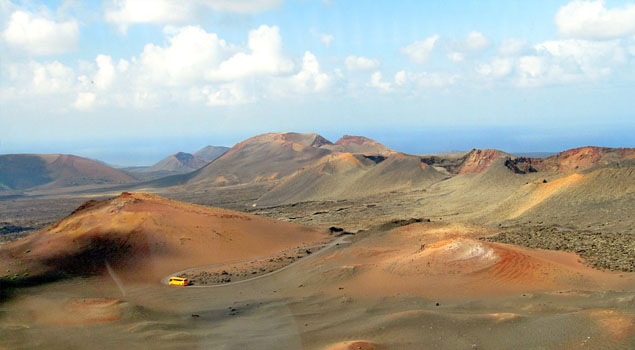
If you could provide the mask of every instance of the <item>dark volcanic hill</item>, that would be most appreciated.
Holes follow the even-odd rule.
[[[134,178],[122,171],[115,169],[96,161],[72,155],[56,154],[11,154],[7,155],[0,155],[0,190],[22,190],[34,188],[50,189],[73,186],[97,184],[123,184],[135,182]]]
[[[198,158],[207,161],[208,163],[220,157],[230,149],[229,147],[219,146],[207,146],[195,152],[193,155]]]
[[[138,167],[124,168],[124,170],[134,174],[139,178],[149,180],[174,175],[187,174],[199,169],[223,155],[229,148],[218,146],[206,146],[193,154],[182,152],[178,152],[170,155],[151,166],[147,167]]]
[[[185,173],[193,171],[205,166],[208,162],[207,160],[203,159],[189,153],[177,152],[163,159],[152,166],[144,169],[145,172],[158,172],[181,173]]]
[[[497,159],[506,158],[515,158],[514,156],[495,149],[472,149],[471,151],[463,153],[440,156],[435,155],[422,157],[422,161],[426,164],[445,169],[448,173],[455,174],[481,173],[491,165],[495,163]]]

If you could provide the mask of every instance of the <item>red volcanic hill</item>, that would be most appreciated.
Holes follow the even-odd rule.
[[[519,173],[535,172],[542,171],[566,173],[583,171],[598,167],[606,166],[611,164],[615,164],[626,161],[631,161],[635,160],[635,148],[610,148],[587,146],[568,150],[546,158],[534,158],[520,157],[511,159],[505,164],[511,169]]]
[[[126,278],[147,281],[156,281],[170,273],[187,268],[264,256],[301,246],[313,244],[326,238],[326,234],[317,230],[297,225],[233,211],[184,203],[148,194],[136,193],[124,193],[115,198],[98,202],[90,201],[80,207],[68,217],[45,229],[19,240],[0,246],[0,265],[3,272],[8,270],[21,276],[26,272],[32,276],[62,273],[68,276],[85,275],[102,273],[106,262],[119,274]]]
[[[539,158],[517,157],[498,150],[488,149],[481,150],[475,149],[463,154],[444,156],[425,156],[421,159],[427,164],[443,168],[451,174],[480,173],[494,164],[498,164],[501,159],[505,160],[504,165],[510,170],[519,174],[544,171],[564,173],[582,171],[611,164],[635,159],[635,148],[609,148],[588,146],[568,150],[546,158]]]
[[[590,146],[572,149],[562,152],[547,158],[537,164],[539,170],[553,170],[561,172],[580,171],[586,170],[594,167],[607,165],[613,163],[631,159],[635,159],[635,148],[615,148],[593,147]]]
[[[233,147],[222,156],[193,175],[186,183],[190,184],[213,185],[227,185],[276,180],[287,176],[330,153],[327,149],[319,147],[330,142],[319,135],[312,133],[300,134],[290,133],[275,133],[265,134],[253,137],[239,143]]]
[[[122,184],[134,182],[134,178],[122,171],[115,169],[96,161],[72,155],[56,154],[11,154],[9,155],[0,155],[0,190],[22,190],[36,187],[47,189],[90,184]]]
[[[467,154],[467,156],[461,165],[458,172],[459,174],[472,173],[480,173],[492,164],[496,160],[510,155],[503,152],[496,150],[490,149],[478,150],[474,149]]]
[[[370,155],[373,154],[386,156],[395,153],[393,150],[376,141],[367,138],[362,136],[356,136],[344,135],[334,144],[326,144],[321,147],[326,148],[334,151],[347,153],[360,154],[366,154]]]
[[[480,173],[482,172],[496,162],[498,159],[510,158],[514,157],[502,151],[491,149],[472,149],[471,151],[454,155],[440,156],[426,156],[422,157],[422,161],[427,164],[437,167],[443,168],[448,172],[452,174],[457,174]]]
[[[336,285],[344,289],[348,295],[419,295],[439,299],[451,299],[459,297],[475,297],[516,294],[527,292],[586,288],[592,290],[606,287],[619,288],[627,283],[615,274],[602,272],[582,264],[578,256],[572,253],[531,249],[479,240],[479,236],[492,234],[489,228],[464,224],[418,223],[393,229],[381,235],[367,236],[343,251],[338,251],[322,256],[314,265],[319,272],[321,278],[316,278],[307,273],[305,285],[314,285],[326,291],[333,290],[332,286]]]

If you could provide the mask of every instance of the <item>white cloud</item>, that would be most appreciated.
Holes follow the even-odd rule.
[[[619,41],[601,41],[603,42],[572,39],[563,40],[547,41],[535,46],[538,53],[545,53],[552,57],[563,70],[573,72],[577,71],[589,78],[594,79],[610,74],[613,68],[626,63],[627,59],[625,49],[621,46]]]
[[[106,89],[110,87],[115,77],[115,67],[112,62],[112,57],[105,55],[97,55],[96,60],[98,70],[93,79],[94,83],[97,88],[102,90]]]
[[[449,52],[447,56],[449,60],[453,61],[454,62],[460,62],[464,60],[465,59],[465,55],[461,53],[457,52]]]
[[[183,2],[167,0],[115,0],[105,7],[104,20],[111,23],[118,24],[123,33],[129,24],[140,23],[153,23],[158,24],[183,22],[195,16],[195,11],[194,2]]]
[[[406,71],[402,70],[398,72],[397,72],[394,77],[395,84],[399,86],[405,85],[407,83],[408,79]]]
[[[333,42],[334,38],[334,36],[329,34],[325,34],[323,33],[321,34],[320,35],[320,40],[325,46],[329,47],[332,42]]]
[[[474,53],[482,51],[490,46],[490,42],[481,32],[475,31],[471,31],[464,40],[456,40],[448,44],[447,49],[449,51],[447,55],[448,59],[454,62],[460,62],[465,60],[466,56],[470,56]]]
[[[434,72],[412,72],[403,70],[396,73],[394,77],[395,86],[396,85],[402,88],[407,88],[406,91],[411,91],[412,88],[436,88],[449,86],[455,84],[459,77],[459,75]]]
[[[187,26],[169,31],[168,46],[159,46],[152,44],[147,44],[140,56],[139,62],[143,77],[146,81],[168,86],[177,86],[191,83],[202,79],[205,72],[219,64],[229,51],[229,47],[225,41],[221,39],[214,33],[209,33],[197,26]]]
[[[117,69],[121,72],[126,72],[128,69],[130,65],[130,62],[124,59],[120,59],[117,65]]]
[[[73,70],[57,61],[54,61],[50,63],[39,63],[34,61],[27,65],[28,70],[20,73],[22,75],[17,78],[21,80],[26,78],[30,75],[31,77],[29,91],[38,94],[59,94],[67,92],[73,88],[76,78]]]
[[[166,24],[182,23],[196,19],[205,10],[210,9],[220,12],[243,13],[256,13],[276,7],[283,1],[279,0],[190,0],[186,1],[172,0],[112,0],[106,7],[104,18],[106,22],[112,23],[118,25],[121,31],[125,33],[129,25],[139,23]]]
[[[404,54],[414,63],[421,64],[425,64],[434,48],[436,43],[439,39],[439,35],[434,35],[432,36],[420,41],[416,41],[404,47],[400,50],[402,54]]]
[[[208,78],[214,81],[229,81],[259,75],[278,75],[291,72],[295,66],[292,61],[283,56],[282,51],[282,40],[279,33],[279,28],[276,26],[271,27],[263,25],[257,29],[249,32],[248,46],[251,51],[250,53],[239,52],[223,62],[215,69],[210,70],[207,74]]]
[[[278,7],[282,2],[282,0],[201,0],[201,3],[210,7],[217,11],[239,13],[256,13],[272,9]]]
[[[28,108],[33,108],[53,112],[67,109],[72,103],[76,96],[77,77],[73,69],[57,61],[42,63],[35,61],[30,61],[25,63],[7,62],[0,65],[0,75],[2,79],[0,83],[0,105],[16,104]]]
[[[466,41],[465,39],[464,45],[467,50],[474,51],[479,51],[489,47],[490,43],[488,39],[480,32],[476,31],[471,31],[467,36]]]
[[[73,108],[80,110],[85,111],[93,109],[96,100],[96,96],[94,93],[88,92],[80,92],[77,97],[75,101],[72,105]]]
[[[523,87],[534,87],[552,84],[577,81],[578,77],[574,72],[568,72],[547,57],[543,56],[524,56],[519,58],[516,68],[517,75],[516,80],[516,85]]]
[[[507,76],[512,72],[515,63],[513,59],[509,58],[494,58],[492,62],[479,65],[476,69],[478,73],[484,76],[495,78],[499,78]]]
[[[391,83],[383,81],[383,76],[381,72],[379,71],[375,71],[371,76],[369,86],[380,89],[381,90],[387,92],[392,90],[392,88]]]
[[[334,79],[322,70],[315,55],[306,50],[296,70],[292,59],[283,55],[282,40],[277,27],[262,26],[249,32],[248,47],[231,46],[214,34],[195,26],[171,27],[164,30],[166,41],[163,45],[147,44],[138,56],[116,61],[109,55],[101,54],[96,56],[93,62],[80,60],[73,69],[58,62],[42,63],[32,61],[27,64],[12,63],[0,66],[2,76],[10,83],[0,85],[0,98],[4,101],[11,99],[25,102],[32,98],[44,100],[41,96],[49,96],[47,101],[54,101],[58,109],[71,108],[84,111],[106,106],[132,107],[141,108],[158,107],[170,101],[186,101],[213,106],[223,106],[250,103],[264,98],[293,96],[327,91]]]
[[[379,60],[375,59],[368,58],[360,56],[352,56],[352,55],[345,58],[345,64],[346,68],[350,71],[360,71],[377,69],[380,65]]]
[[[331,84],[331,79],[329,75],[321,71],[317,58],[311,52],[306,51],[303,58],[302,68],[298,73],[289,78],[294,90],[293,91],[306,93],[313,92],[321,92],[326,90]]]
[[[528,45],[526,41],[522,39],[514,38],[508,38],[503,40],[498,49],[498,54],[504,56],[512,56],[517,55],[522,53],[528,49]]]
[[[252,97],[249,97],[244,88],[237,83],[227,83],[216,87],[208,86],[204,87],[202,91],[207,97],[206,104],[210,106],[225,106],[243,104],[253,101]]]
[[[569,37],[591,39],[610,39],[635,34],[635,4],[629,4],[622,8],[606,9],[604,0],[592,1],[583,1],[575,0],[560,8],[555,18],[555,22],[561,35]]]
[[[64,53],[75,48],[79,35],[79,28],[77,22],[74,20],[63,21],[57,22],[51,19],[28,12],[19,10],[12,13],[7,26],[2,35],[5,40],[10,46],[33,55],[47,55]]]
[[[577,39],[549,40],[530,47],[520,40],[515,39],[512,41],[504,42],[499,49],[500,56],[494,56],[490,62],[476,65],[476,72],[480,75],[488,78],[495,79],[511,76],[515,79],[509,80],[517,85],[534,87],[549,84],[561,84],[587,82],[614,76],[617,72],[627,70],[630,57],[625,42],[621,39],[597,41]]]

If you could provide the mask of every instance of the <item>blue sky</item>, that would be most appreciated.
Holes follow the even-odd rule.
[[[175,151],[193,151],[208,144],[229,146],[249,136],[270,131],[318,132],[334,141],[343,134],[366,135],[404,152],[425,153],[475,148],[497,148],[513,152],[556,151],[588,144],[617,147],[635,146],[635,114],[632,100],[635,90],[635,1],[454,1],[252,0],[195,0],[187,2],[167,0],[43,1],[0,1],[0,153],[71,153],[119,164],[149,164]]]

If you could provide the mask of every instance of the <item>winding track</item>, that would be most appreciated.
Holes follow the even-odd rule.
[[[161,284],[168,285],[169,278],[185,273],[201,269],[211,268],[226,265],[246,262],[263,259],[269,257],[276,256],[289,251],[300,249],[308,249],[322,247],[320,250],[303,258],[298,259],[292,263],[281,268],[262,275],[238,281],[220,284],[208,285],[191,285],[187,288],[211,288],[222,287],[236,284],[249,282],[255,280],[273,275],[293,266],[294,265],[300,262],[304,262],[310,259],[323,254],[330,249],[339,244],[351,243],[344,240],[348,237],[345,235],[336,239],[329,243],[320,245],[315,245],[307,247],[295,248],[283,251],[275,254],[247,259],[202,266],[182,270],[172,273],[161,280]]]

